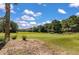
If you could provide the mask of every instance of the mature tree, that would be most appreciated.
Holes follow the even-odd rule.
[[[43,25],[39,25],[38,28],[38,32],[46,32],[44,26]]]
[[[60,33],[62,28],[60,21],[56,20],[53,20],[52,23],[52,28],[55,33]]]
[[[12,21],[10,23],[10,32],[16,33],[15,32],[17,31],[18,27],[17,23],[16,23]]]
[[[70,16],[68,19],[68,23],[70,27],[72,32],[76,32],[79,31],[78,27],[79,29],[79,20],[78,16],[72,15],[74,16]]]
[[[68,24],[71,26],[78,23],[76,22],[79,21],[77,16],[73,15],[69,17],[68,20]]]
[[[14,21],[10,21],[10,32],[16,32],[18,28],[17,22],[16,24]],[[4,17],[0,17],[0,32],[5,32],[5,28],[4,24],[5,22],[5,18]]]
[[[5,42],[8,42],[10,39],[10,3],[5,3],[5,8],[6,12],[5,17]]]
[[[67,21],[67,18],[66,20],[62,20],[61,23],[62,27],[62,31],[67,31],[68,32],[70,27]]]
[[[50,32],[52,26],[51,23],[47,23],[43,25],[45,26],[44,27],[46,32]]]
[[[4,32],[5,28],[4,30],[5,25],[4,27],[5,20],[5,17],[0,17],[0,32]]]
[[[32,29],[32,32],[38,32],[38,28],[34,26]]]

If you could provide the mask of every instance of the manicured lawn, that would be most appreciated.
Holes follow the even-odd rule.
[[[13,35],[17,35],[17,40],[21,40],[22,38],[22,36],[26,36],[28,40],[29,39],[41,40],[45,42],[47,42],[45,43],[49,46],[48,47],[52,48],[61,49],[65,49],[63,50],[71,52],[71,54],[75,53],[73,54],[79,54],[79,33],[71,33],[57,34],[43,33],[29,32],[19,32],[14,34],[12,33],[11,32],[11,37]],[[0,36],[2,34],[1,32]]]

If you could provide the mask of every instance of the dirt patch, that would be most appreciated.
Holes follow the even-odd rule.
[[[23,40],[19,41],[15,40],[11,40],[2,48],[4,49],[0,50],[0,55],[50,55],[63,54],[67,54],[65,52],[53,50],[49,49],[45,43],[38,40],[39,41],[35,40],[33,40],[21,41]]]

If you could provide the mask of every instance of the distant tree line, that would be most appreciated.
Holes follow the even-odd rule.
[[[52,21],[51,23],[47,23],[43,25],[35,26],[37,27],[34,26],[33,28],[25,29],[18,29],[18,27],[17,23],[16,23],[12,21],[10,21],[10,32],[18,32],[16,31],[21,32],[52,32],[56,33],[69,32],[79,32],[79,16],[72,15],[72,16],[69,17],[69,18],[59,21],[61,20],[55,20],[57,19],[53,20]],[[5,26],[4,26],[3,22],[6,22],[0,19],[0,32],[5,32],[4,29]]]
[[[69,32],[79,32],[79,16],[71,15],[73,16],[71,16],[68,18],[60,21],[55,19],[54,21],[53,19],[51,23],[47,23],[43,25],[40,25],[36,27],[30,28],[31,29],[27,31],[38,32],[52,32],[56,33]]]

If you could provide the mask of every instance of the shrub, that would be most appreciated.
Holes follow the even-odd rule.
[[[22,40],[26,41],[26,36],[22,36]]]
[[[11,39],[15,40],[17,37],[17,35],[15,35],[11,37],[13,38]]]

